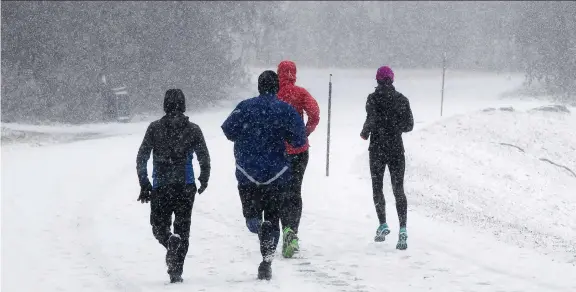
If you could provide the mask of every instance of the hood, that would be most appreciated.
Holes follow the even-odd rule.
[[[280,87],[282,87],[288,85],[294,85],[296,81],[296,74],[297,72],[295,63],[291,61],[283,61],[279,63],[277,71],[278,73],[280,83]]]
[[[184,113],[186,110],[185,101],[185,97],[181,89],[170,89],[167,90],[164,98],[164,102],[163,107],[166,114],[177,113]]]

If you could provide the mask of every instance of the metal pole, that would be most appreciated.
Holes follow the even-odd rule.
[[[329,174],[329,169],[330,149],[330,137],[331,117],[331,102],[332,88],[332,84],[331,80],[332,74],[330,74],[329,81],[329,86],[328,107],[328,117],[327,138],[327,142],[326,163],[326,175],[328,178]]]
[[[443,61],[442,68],[443,66],[442,73],[442,81],[441,98],[441,116],[443,115],[443,111],[444,95],[445,76],[446,66],[446,52],[444,52],[443,57]]]

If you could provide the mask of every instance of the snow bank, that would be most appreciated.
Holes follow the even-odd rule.
[[[136,134],[143,135],[146,128],[150,122],[161,117],[161,115],[144,117],[135,122],[129,123],[106,123],[75,125],[65,124],[37,125],[10,123],[2,123],[2,146],[13,145],[17,147],[24,146],[42,146],[61,143],[67,143],[85,140]],[[221,104],[222,108],[215,108],[210,111],[203,112],[198,114],[191,113],[187,113],[190,117],[191,121],[201,124],[201,121],[212,120],[210,117],[215,114],[220,117],[223,112],[229,112],[232,106],[228,104]]]
[[[576,262],[576,156],[576,119],[570,115],[544,112],[491,111],[458,116],[437,122],[421,130],[405,135],[407,156],[406,189],[410,203],[419,207],[430,216],[437,217],[463,224],[471,224],[477,229],[493,233],[502,240],[509,241],[521,246],[529,245],[547,252],[565,253],[567,260]],[[369,180],[366,155],[361,159],[363,176]]]
[[[2,146],[16,144],[19,146],[27,145],[28,146],[41,146],[59,143],[66,143],[84,140],[131,134],[140,129],[146,126],[149,122],[139,122],[126,124],[120,123],[108,123],[96,124],[74,125],[58,124],[60,125],[31,125],[11,123],[2,123]]]

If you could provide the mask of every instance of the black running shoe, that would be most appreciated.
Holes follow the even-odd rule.
[[[258,268],[258,279],[261,280],[269,280],[273,277],[272,276],[271,262],[266,261],[262,261]]]

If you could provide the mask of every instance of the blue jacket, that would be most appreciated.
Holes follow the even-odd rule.
[[[236,160],[236,175],[239,185],[253,184],[262,185],[286,185],[291,175],[290,165],[287,158],[285,141],[289,142],[292,146],[297,148],[306,145],[307,138],[305,125],[302,118],[292,106],[279,100],[275,94],[265,94],[240,102],[221,127],[224,133],[229,140],[234,142],[234,153]]]

